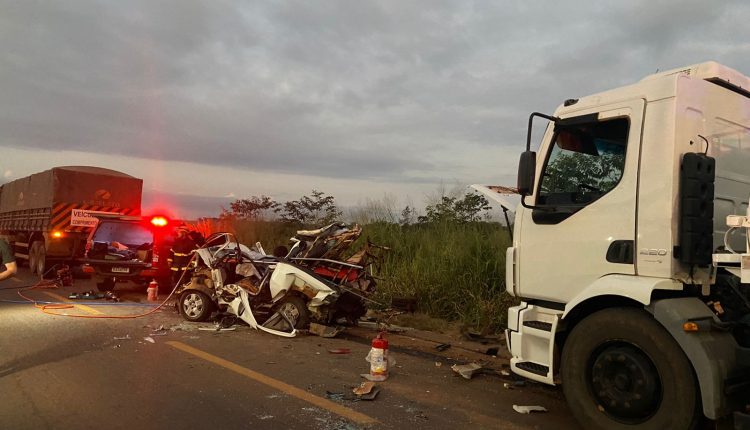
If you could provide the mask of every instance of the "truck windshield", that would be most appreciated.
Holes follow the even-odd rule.
[[[556,126],[553,143],[543,170],[538,197],[538,205],[572,205],[581,206],[591,203],[613,189],[619,182],[623,173],[629,126],[628,118],[619,118],[600,122],[561,126]]]
[[[149,244],[153,243],[153,233],[146,227],[137,223],[111,222],[103,221],[97,228],[93,238],[94,242],[106,242],[110,243],[115,241],[130,246],[139,246],[145,244]]]

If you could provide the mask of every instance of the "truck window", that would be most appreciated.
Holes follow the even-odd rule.
[[[554,142],[549,153],[542,173],[538,195],[537,204],[553,206],[561,205],[584,206],[591,203],[610,191],[618,184],[623,174],[629,126],[629,120],[624,117],[600,122],[571,125],[555,126]]]

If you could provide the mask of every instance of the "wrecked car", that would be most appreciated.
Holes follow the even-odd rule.
[[[282,336],[293,337],[299,329],[306,329],[311,322],[326,325],[356,322],[366,311],[365,303],[375,290],[375,279],[371,273],[373,265],[379,260],[380,252],[386,248],[368,244],[363,249],[343,261],[343,256],[362,232],[359,226],[349,228],[342,224],[333,224],[317,230],[299,231],[292,240],[291,249],[282,256],[267,255],[258,242],[252,249],[242,244],[230,233],[217,233],[209,237],[204,245],[196,250],[185,279],[181,280],[175,292],[180,313],[187,321],[206,321],[214,311],[238,317],[254,328]]]

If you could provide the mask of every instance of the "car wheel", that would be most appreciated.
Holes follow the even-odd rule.
[[[284,331],[290,329],[288,321],[292,323],[293,328],[298,329],[303,329],[308,327],[310,323],[310,313],[304,300],[301,297],[294,295],[283,297],[274,308],[270,318],[263,324],[266,327]],[[285,318],[281,317],[283,314]]]
[[[692,429],[700,415],[700,398],[692,368],[686,356],[669,333],[655,320],[642,310],[634,308],[611,308],[594,313],[576,325],[564,345],[561,367],[562,388],[571,411],[585,429]]]
[[[97,289],[102,292],[106,292],[111,291],[115,288],[115,279],[113,278],[104,278],[101,282],[97,282]]]
[[[208,319],[214,307],[213,301],[203,292],[196,290],[186,290],[180,295],[179,304],[180,313],[183,317],[185,319],[192,322],[197,322],[204,321]]]

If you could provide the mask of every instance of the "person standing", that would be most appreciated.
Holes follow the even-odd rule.
[[[172,286],[176,286],[185,271],[186,270],[191,257],[191,252],[198,247],[190,236],[187,226],[184,224],[180,224],[177,229],[177,235],[170,251],[170,256],[168,260],[172,274]]]
[[[2,264],[0,267],[0,282],[13,276],[17,273],[17,265],[12,249],[8,243],[8,242],[3,239],[0,239],[0,260]]]

